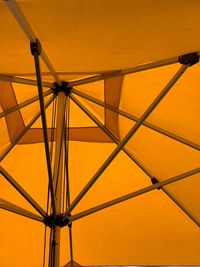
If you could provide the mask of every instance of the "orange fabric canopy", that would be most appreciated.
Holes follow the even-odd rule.
[[[107,1],[71,1],[5,0],[0,3],[0,12],[2,20],[0,49],[1,53],[0,78],[0,174],[1,178],[0,195],[1,230],[0,251],[1,266],[7,267],[16,266],[45,267],[99,265],[200,265],[200,125],[200,109],[199,105],[200,93],[199,64],[200,38],[197,33],[200,23],[200,1],[147,1],[143,0]],[[38,96],[38,85],[39,77],[35,73],[34,58],[31,54],[29,42],[36,43],[36,38],[41,42],[43,52],[39,55],[43,97]],[[41,111],[41,98],[44,99],[46,126]],[[47,153],[49,156],[51,171],[47,168]],[[44,134],[46,128],[46,143]]]

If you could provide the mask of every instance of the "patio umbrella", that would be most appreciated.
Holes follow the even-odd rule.
[[[0,120],[1,134],[0,143],[1,175],[0,198],[1,217],[0,266],[47,266],[51,267],[89,265],[200,265],[200,210],[199,206],[200,190],[200,128],[198,122],[200,118],[199,100],[200,94],[199,61],[200,38],[198,33],[200,25],[200,1],[169,1],[147,0],[69,1],[19,1],[7,0],[0,3],[1,24],[0,107]]]

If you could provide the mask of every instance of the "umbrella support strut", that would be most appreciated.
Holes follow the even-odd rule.
[[[159,189],[167,185],[174,183],[178,181],[186,178],[196,174],[200,172],[200,168],[197,168],[192,170],[181,174],[162,181],[149,186],[138,190],[120,197],[104,203],[92,208],[81,212],[70,217],[69,218],[70,222],[72,222],[79,219],[99,211],[112,206],[128,200],[133,198],[151,191],[157,189]]]
[[[46,157],[47,169],[48,169],[49,183],[50,190],[52,203],[53,213],[54,218],[56,218],[57,213],[56,209],[55,196],[55,191],[53,181],[52,169],[51,164],[51,160],[49,148],[49,143],[47,129],[46,115],[45,110],[44,99],[41,74],[40,68],[39,57],[41,53],[42,48],[40,43],[37,39],[35,43],[30,43],[31,54],[33,55],[34,59],[36,73],[38,86],[38,91],[40,106],[41,111],[41,115],[43,130],[44,141]]]

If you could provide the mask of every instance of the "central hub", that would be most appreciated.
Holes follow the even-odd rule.
[[[70,226],[71,224],[68,218],[65,218],[64,220],[64,215],[62,214],[58,215],[56,217],[56,220],[53,215],[47,216],[44,221],[44,224],[49,227],[52,228],[56,226],[58,226],[62,228],[62,227],[66,226]]]
[[[61,85],[56,82],[54,84],[54,88],[52,89],[56,95],[60,92],[63,92],[67,95],[69,95],[71,91],[71,87],[70,87],[68,82],[64,81],[62,81]]]

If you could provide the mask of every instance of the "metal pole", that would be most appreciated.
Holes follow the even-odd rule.
[[[56,137],[55,150],[54,163],[53,178],[55,191],[56,201],[56,205],[57,215],[61,214],[62,198],[62,178],[63,170],[62,172],[63,164],[63,157],[64,133],[65,111],[66,101],[66,97],[65,93],[61,91],[61,92],[58,93],[57,117],[56,128]],[[55,226],[53,230],[54,232],[53,234],[55,242],[54,241],[55,246],[54,251],[54,260],[53,267],[59,267],[60,251],[60,228],[59,226]]]

